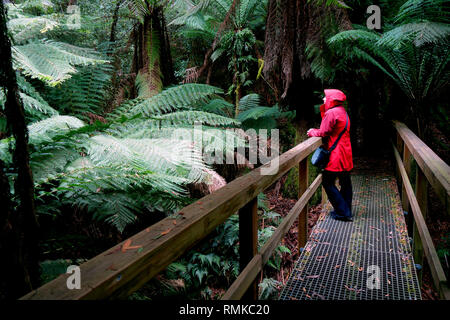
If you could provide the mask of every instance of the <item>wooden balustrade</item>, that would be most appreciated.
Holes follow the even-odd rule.
[[[81,290],[68,290],[66,283],[69,274],[63,274],[54,280],[27,294],[21,299],[69,299],[73,300],[90,299],[124,298],[138,289],[208,235],[233,214],[239,212],[240,236],[241,273],[224,298],[256,298],[256,277],[275,250],[285,233],[286,234],[296,218],[300,216],[302,222],[299,232],[302,241],[306,241],[306,204],[321,183],[321,175],[307,188],[307,157],[322,144],[321,138],[310,138],[267,164],[231,182],[217,191],[182,209],[179,213],[176,225],[173,218],[167,218],[147,228],[123,242],[80,265],[81,275]],[[283,221],[259,253],[257,253],[257,196],[296,165],[300,166],[299,175],[301,191],[305,191],[295,206]],[[263,175],[261,170],[276,167],[272,175]]]
[[[426,257],[433,278],[434,284],[441,297],[446,300],[450,299],[450,293],[447,280],[427,227],[425,220],[427,213],[428,202],[427,197],[428,184],[430,184],[442,202],[447,214],[449,214],[450,180],[450,167],[441,159],[427,146],[408,128],[401,122],[394,121],[394,126],[397,133],[397,146],[394,145],[394,153],[399,173],[399,180],[402,185],[402,204],[405,211],[412,211],[413,221],[412,231],[413,237],[413,253],[416,264],[423,265],[423,257]],[[416,161],[417,165],[415,181],[415,193],[410,183],[411,157]],[[403,148],[403,160],[400,156],[400,154],[397,148]],[[421,272],[418,272],[420,282],[421,280]]]

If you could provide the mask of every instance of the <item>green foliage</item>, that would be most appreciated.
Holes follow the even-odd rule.
[[[56,87],[46,88],[45,97],[50,104],[54,106],[62,113],[78,116],[84,120],[88,120],[87,113],[100,114],[102,113],[106,98],[108,93],[107,91],[111,81],[112,68],[110,64],[100,64],[98,65],[79,68],[79,71],[68,80]]]
[[[162,92],[148,99],[139,98],[131,101],[126,102],[112,113],[111,118],[117,118],[124,115],[130,117],[137,115],[142,115],[146,116],[153,115],[159,115],[176,110],[185,109],[206,102],[209,98],[222,93],[221,89],[212,86],[200,84],[186,84],[166,89]]]
[[[44,284],[53,280],[62,274],[64,274],[67,272],[67,268],[72,264],[70,260],[58,259],[56,260],[46,260],[40,263],[41,273],[41,283]]]
[[[188,108],[188,102],[201,103],[206,95],[202,85],[190,85],[171,88],[152,99],[152,103],[142,101],[131,109],[127,103],[124,114],[116,113],[110,123],[104,126],[87,125],[76,117],[59,115],[32,123],[29,127],[30,144],[32,149],[31,162],[39,201],[44,212],[48,203],[58,206],[57,202],[83,208],[92,213],[95,219],[109,222],[122,232],[127,225],[135,223],[141,213],[158,211],[170,213],[186,204],[188,194],[184,188],[188,183],[209,182],[208,168],[202,156],[203,150],[192,144],[195,139],[202,139],[204,148],[225,148],[228,135],[238,143],[245,143],[232,132],[224,132],[220,127],[237,125],[235,120],[201,111],[189,110],[160,114],[165,101],[169,101],[173,110],[182,110]],[[193,132],[178,139],[174,139],[174,128],[180,129],[179,125],[184,125],[186,130],[193,130],[192,124],[196,121],[214,126],[215,131],[197,134]],[[0,147],[2,159],[11,161],[8,151],[9,139],[4,139]],[[152,116],[147,112],[144,118],[140,115],[142,104],[146,105],[157,113]],[[216,88],[208,87],[208,94],[219,92]],[[140,116],[129,120],[126,112]],[[184,102],[182,93],[187,93],[188,100]]]
[[[429,118],[430,111],[429,107],[449,81],[450,75],[448,65],[450,58],[448,48],[448,38],[450,30],[448,26],[449,18],[448,11],[445,11],[443,2],[439,0],[425,0],[421,1],[407,1],[400,9],[395,19],[395,24],[389,27],[383,34],[361,29],[345,31],[335,35],[328,40],[329,44],[341,52],[341,56],[345,59],[356,59],[366,61],[376,66],[393,80],[408,98],[415,117],[422,122]]]
[[[72,74],[76,72],[75,66],[83,66],[107,62],[93,50],[74,46],[64,43],[47,40],[40,40],[38,41],[33,41],[27,44],[12,47],[12,52],[15,69],[21,71],[24,75],[41,80],[52,86],[55,86],[70,78]]]
[[[264,278],[259,284],[260,293],[259,295],[259,299],[262,300],[273,300],[277,298],[281,287],[282,287],[282,283],[278,281],[271,278]]]

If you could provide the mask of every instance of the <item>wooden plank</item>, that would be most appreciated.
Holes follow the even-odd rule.
[[[289,232],[290,227],[292,226],[294,222],[305,207],[310,199],[314,194],[322,182],[322,174],[319,174],[313,182],[307,189],[287,215],[280,224],[270,238],[261,249],[260,253],[262,254],[263,258],[263,264],[265,265],[272,255],[285,235]]]
[[[261,249],[260,253],[253,258],[243,271],[233,283],[222,298],[222,300],[229,300],[240,299],[255,278],[273,254],[283,238],[288,232],[290,228],[310,199],[322,182],[322,174],[320,174],[308,188],[283,220],[271,237]]]
[[[440,293],[440,299],[443,300],[450,300],[450,289],[447,283],[441,283],[441,286],[439,291]]]
[[[403,165],[408,176],[409,177],[411,173],[411,154],[406,144],[403,144]],[[402,190],[401,194],[402,206],[403,210],[409,213],[410,213],[411,209],[409,203],[404,184],[402,184]],[[414,220],[412,214],[408,214],[407,217],[406,222],[409,236],[410,235],[412,235],[413,231]]]
[[[446,209],[447,214],[450,214],[450,167],[439,157],[404,124],[394,120],[394,125],[404,142],[408,147],[418,165],[422,170],[428,181],[444,205]]]
[[[121,251],[125,241],[93,258],[80,266],[81,272],[81,290],[69,290],[66,285],[66,280],[69,275],[65,274],[26,295],[21,299],[46,299],[50,300],[67,299],[100,299],[122,297],[128,296],[139,288],[200,241],[228,218],[278,179],[322,144],[322,138],[310,138],[267,164],[233,181],[217,191],[182,209],[179,213],[180,218],[175,226],[172,219],[165,219],[153,225],[128,239],[132,246],[140,246],[139,249]],[[260,170],[274,168],[271,175],[263,175]]]
[[[415,194],[423,216],[425,221],[427,214],[428,203],[427,198],[428,193],[427,192],[427,181],[425,176],[419,167],[416,171],[416,189]],[[423,248],[416,224],[414,222],[413,235],[413,254],[415,263],[423,265]],[[421,271],[418,272],[419,282],[422,285],[422,273]]]
[[[404,144],[403,153],[403,165],[408,176],[409,178],[411,171],[411,154],[406,144]],[[402,203],[403,209],[409,212],[409,204],[404,185],[402,188],[402,195],[401,193],[402,199]]]
[[[394,144],[393,146],[395,158],[402,178],[402,181],[405,186],[407,194],[412,210],[419,235],[423,246],[424,252],[428,262],[436,289],[440,290],[442,283],[447,283],[446,277],[433,243],[420,208],[405,169],[399,154]]]
[[[240,263],[240,271],[242,272],[257,253],[258,247],[258,217],[257,198],[255,198],[239,210],[239,241]],[[257,281],[254,281],[243,298],[256,301],[258,292],[257,287]]]
[[[298,218],[298,248],[299,250],[305,246],[307,241],[307,228],[308,224],[307,220],[307,210],[309,209],[305,205]],[[298,188],[298,199],[304,194],[307,189],[308,185],[308,158],[306,158],[299,163]]]

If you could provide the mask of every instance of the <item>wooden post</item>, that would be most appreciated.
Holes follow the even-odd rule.
[[[416,187],[415,194],[421,211],[425,221],[427,215],[428,201],[427,197],[428,195],[427,188],[428,190],[428,183],[426,178],[420,167],[417,166],[416,175]],[[413,254],[415,263],[423,266],[423,260],[424,252],[423,247],[417,227],[414,222],[413,231]],[[422,269],[418,273],[419,284],[422,284]]]
[[[239,241],[240,245],[239,249],[240,253],[240,271],[242,271],[257,253],[258,247],[258,225],[257,202],[257,197],[256,197],[239,210]],[[258,291],[257,280],[255,280],[242,298],[244,300],[257,300],[258,296]]]
[[[306,245],[307,239],[308,218],[307,215],[308,209],[308,205],[306,205],[299,215],[298,222],[298,247],[300,253],[300,248],[302,248]],[[299,199],[308,188],[308,158],[306,158],[299,163],[299,174],[298,178],[299,180],[298,197]]]
[[[402,207],[404,211],[408,212],[408,215],[406,221],[408,230],[408,234],[411,236],[412,235],[414,220],[413,216],[404,184],[402,184],[402,194],[401,192]],[[411,171],[411,154],[409,149],[406,144],[405,142],[403,145],[403,164],[408,177],[410,177]]]

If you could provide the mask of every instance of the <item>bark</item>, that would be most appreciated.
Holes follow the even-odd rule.
[[[305,51],[308,44],[313,44],[318,46],[322,46],[324,42],[324,36],[321,31],[321,27],[323,19],[326,15],[333,15],[336,21],[340,21],[340,30],[349,29],[351,26],[349,19],[345,10],[324,5],[319,6],[310,1],[306,0],[285,1],[279,0],[269,0],[266,30],[264,59],[265,63],[263,71],[265,77],[273,89],[277,100],[287,104],[293,100],[290,96],[298,97],[299,88],[304,84],[311,81],[311,70]]]
[[[0,63],[0,84],[6,91],[5,111],[9,132],[15,139],[15,148],[13,154],[13,166],[17,176],[14,183],[14,195],[18,203],[16,211],[12,213],[11,200],[8,196],[9,190],[2,169],[1,182],[2,211],[0,220],[2,224],[0,227],[2,231],[0,248],[2,260],[1,266],[2,270],[2,287],[6,289],[5,293],[7,298],[17,298],[30,291],[39,284],[38,245],[38,225],[35,208],[34,197],[34,185],[29,162],[28,133],[25,121],[24,110],[19,94],[15,72],[12,67],[11,46],[10,40],[7,34],[6,19],[6,13],[3,2],[0,2],[0,50],[3,56]],[[7,209],[3,211],[4,201]]]
[[[319,47],[323,47],[326,35],[322,33],[322,25],[325,17],[331,14],[338,23],[341,30],[350,29],[351,24],[345,10],[339,8],[323,5],[318,5],[311,1],[305,0],[294,0],[290,1],[276,0],[269,0],[266,27],[266,31],[263,74],[271,89],[276,101],[283,106],[289,106],[297,111],[297,130],[305,130],[314,116],[313,106],[319,103],[313,91],[322,85],[312,77],[310,65],[305,50],[309,43]],[[302,132],[297,131],[297,135],[302,135]]]
[[[116,40],[116,32],[117,24],[119,16],[119,10],[123,0],[118,0],[116,4],[115,11],[114,9],[113,16],[113,20],[111,25],[110,42],[115,42]]]
[[[216,47],[217,43],[219,40],[223,32],[230,23],[232,16],[235,11],[236,7],[240,4],[239,3],[240,0],[233,0],[233,1],[226,15],[224,20],[220,25],[216,34],[212,46],[208,50],[205,55],[203,64],[199,69],[197,75],[197,79],[199,78],[209,66],[211,71],[210,62],[210,58]],[[211,76],[208,72],[208,78],[207,82],[209,85],[210,78]]]
[[[135,52],[133,64],[133,70],[140,78],[145,80],[143,84],[144,97],[150,97],[160,92],[164,86],[168,85],[174,82],[174,76],[169,38],[167,32],[165,19],[161,8],[156,7],[151,10],[151,14],[147,14],[144,18],[143,23],[138,26],[135,31]]]

